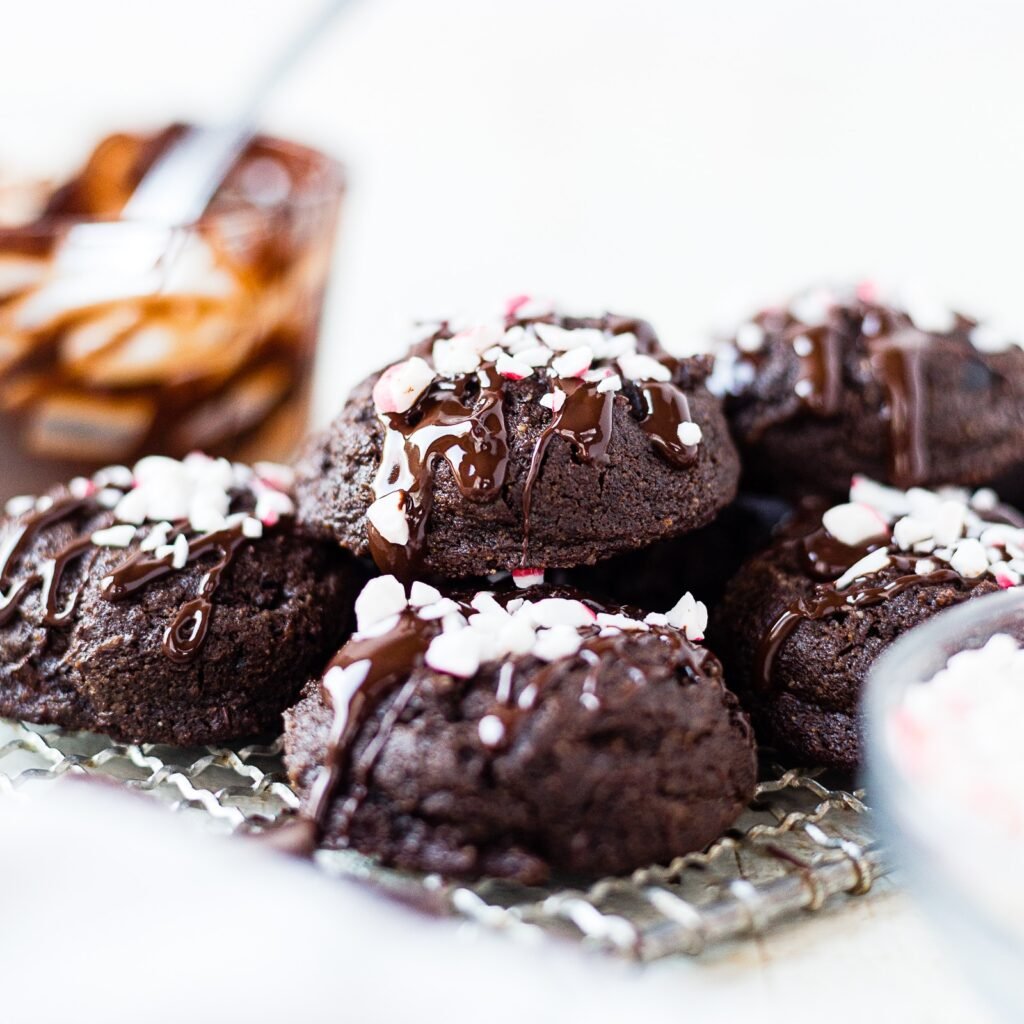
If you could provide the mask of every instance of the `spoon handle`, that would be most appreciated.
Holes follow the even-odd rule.
[[[219,125],[194,127],[156,162],[142,179],[122,211],[121,219],[169,225],[190,224],[200,217],[237,158],[252,137],[261,112],[279,85],[343,9],[353,4],[356,0],[325,0],[318,10],[306,20],[278,51],[233,115]]]

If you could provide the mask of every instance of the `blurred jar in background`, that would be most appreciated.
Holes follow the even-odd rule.
[[[243,460],[289,458],[306,425],[316,342],[344,183],[341,166],[321,153],[283,140],[262,137],[252,140],[199,222],[170,229],[164,262],[145,275],[111,273],[119,254],[61,245],[76,223],[114,221],[148,168],[187,128],[177,124],[153,135],[116,134],[102,141],[76,176],[54,190],[35,185],[5,186],[0,193],[0,497],[41,491],[54,482],[153,452],[179,456],[196,449]],[[108,234],[111,248],[122,238],[115,224]],[[104,235],[91,232],[90,245],[104,247]],[[81,265],[68,268],[68,252]]]

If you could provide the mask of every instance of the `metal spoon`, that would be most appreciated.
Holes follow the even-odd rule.
[[[327,0],[282,46],[236,112],[221,124],[194,127],[160,157],[142,179],[116,221],[76,224],[66,235],[55,256],[53,277],[21,312],[22,326],[29,327],[35,318],[46,319],[57,311],[159,292],[172,273],[187,236],[185,229],[200,218],[227,174],[252,137],[265,103],[336,16],[356,0]]]

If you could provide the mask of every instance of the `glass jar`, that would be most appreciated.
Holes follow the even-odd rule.
[[[1024,834],[1018,827],[1024,796],[1013,785],[1021,770],[1014,751],[1023,722],[1010,722],[981,732],[967,721],[968,708],[950,707],[950,715],[922,733],[920,713],[908,718],[914,688],[928,685],[954,654],[983,647],[994,635],[1006,633],[1020,642],[1024,637],[1024,587],[970,601],[941,613],[899,640],[876,663],[868,683],[866,704],[869,792],[879,813],[884,841],[890,846],[903,873],[941,933],[954,958],[1008,1020],[1024,1020],[1024,988],[1019,980],[1024,970]],[[935,751],[941,752],[941,771],[931,773],[919,766],[936,764]],[[972,742],[957,742],[957,720]],[[984,700],[983,679],[978,678],[979,699]],[[914,755],[921,748],[930,752],[927,757]],[[943,720],[955,725],[938,731]]]
[[[0,227],[0,497],[39,492],[57,480],[88,474],[104,464],[130,463],[146,452],[180,456],[196,449],[241,460],[289,458],[306,427],[316,343],[344,183],[340,165],[319,152],[282,140],[261,137],[253,140],[198,223],[151,230],[161,241],[143,272],[115,273],[127,237],[117,215],[150,164],[186,128],[174,126],[155,135],[115,135],[103,140],[75,178],[48,194],[35,190],[37,207],[29,218]],[[90,223],[88,252],[67,239],[82,223]]]

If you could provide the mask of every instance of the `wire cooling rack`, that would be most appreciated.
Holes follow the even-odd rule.
[[[488,879],[472,885],[449,883],[438,877],[390,871],[357,854],[320,851],[316,861],[328,872],[360,879],[416,905],[529,937],[544,932],[563,935],[634,958],[649,960],[680,953],[698,954],[715,945],[758,935],[788,917],[868,892],[874,880],[887,872],[887,861],[872,836],[863,791],[845,789],[820,770],[788,769],[765,760],[755,798],[738,823],[706,852],[681,857],[667,865],[646,868],[627,876],[579,886],[565,879],[541,889]],[[0,720],[0,797],[29,798],[65,774],[83,773],[116,781],[227,833],[259,832],[274,828],[290,817],[299,803],[284,774],[279,742],[241,747],[184,749],[157,745],[120,745],[98,735],[79,734]]]

